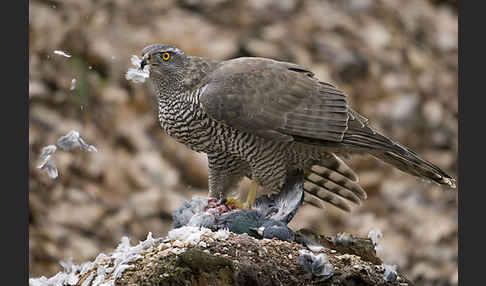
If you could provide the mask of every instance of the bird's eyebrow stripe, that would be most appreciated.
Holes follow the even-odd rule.
[[[181,54],[181,50],[180,50],[176,48],[173,48],[169,47],[163,50],[160,51],[163,52],[172,52],[177,54]]]

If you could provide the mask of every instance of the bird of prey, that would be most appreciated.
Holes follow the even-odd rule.
[[[350,210],[347,201],[359,204],[367,195],[358,182],[358,176],[339,158],[351,154],[369,154],[405,172],[455,189],[455,180],[438,167],[417,155],[413,151],[373,129],[366,118],[348,106],[345,94],[332,84],[321,81],[308,69],[297,64],[256,57],[244,57],[221,61],[212,60],[188,55],[176,47],[164,44],[152,44],[142,49],[140,69],[150,65],[150,77],[155,89],[158,105],[158,121],[166,133],[193,150],[207,154],[209,171],[209,197],[226,198],[245,175],[253,181],[248,200],[250,204],[255,198],[255,186],[261,189],[260,194],[279,193],[289,175],[301,171],[304,175],[303,188],[306,194],[306,201],[318,205],[322,200],[346,211]]]

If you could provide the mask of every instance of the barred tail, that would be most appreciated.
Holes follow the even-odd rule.
[[[355,147],[362,148],[374,156],[409,174],[430,180],[442,185],[445,185],[451,188],[456,188],[455,179],[448,175],[442,170],[430,162],[420,157],[418,154],[372,129],[366,122],[360,122],[356,120],[349,121],[348,129],[344,135],[342,143],[350,147]]]
[[[424,159],[420,158],[417,154],[403,146],[395,145],[396,151],[385,151],[372,153],[372,155],[380,159],[385,162],[390,164],[403,171],[412,175],[433,181],[439,184],[447,186],[451,188],[456,188],[456,183],[455,179],[448,175],[438,167]]]
[[[306,193],[304,200],[312,205],[319,206],[319,199],[333,205],[345,211],[350,211],[351,209],[346,200],[358,205],[368,196],[359,184],[357,175],[338,157],[333,153],[331,157],[324,160],[317,165],[312,166],[309,174],[305,177],[304,186],[304,190]]]

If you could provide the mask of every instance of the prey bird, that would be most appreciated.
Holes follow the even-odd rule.
[[[297,64],[256,57],[244,57],[221,61],[212,60],[188,55],[176,47],[165,44],[152,44],[142,49],[140,69],[150,65],[150,78],[154,86],[158,104],[158,121],[166,133],[194,151],[207,153],[209,172],[209,197],[226,199],[245,175],[253,181],[245,206],[253,204],[258,188],[260,194],[279,193],[290,175],[301,172],[306,201],[319,207],[321,200],[346,211],[350,211],[348,201],[358,204],[368,196],[358,182],[358,176],[340,157],[352,154],[369,154],[409,174],[452,188],[456,187],[455,180],[438,167],[422,158],[413,151],[373,129],[366,118],[348,106],[345,94],[332,84],[321,81],[308,69]]]

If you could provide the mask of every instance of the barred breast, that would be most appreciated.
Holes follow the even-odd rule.
[[[222,164],[226,164],[222,168],[227,167],[228,161],[234,160],[246,162],[248,167],[246,176],[256,181],[269,192],[278,191],[284,183],[288,170],[296,168],[309,169],[313,162],[323,155],[315,148],[310,148],[301,144],[290,142],[279,142],[263,138],[250,133],[239,130],[210,118],[199,105],[195,96],[198,92],[197,90],[184,97],[177,97],[170,100],[159,99],[159,123],[166,133],[191,149],[198,152],[203,152],[211,155],[220,154]]]
[[[211,152],[211,148],[212,142],[211,138],[212,128],[209,123],[209,119],[207,115],[195,105],[179,100],[174,100],[169,102],[159,102],[159,123],[166,133],[181,143],[195,151],[200,152]]]

